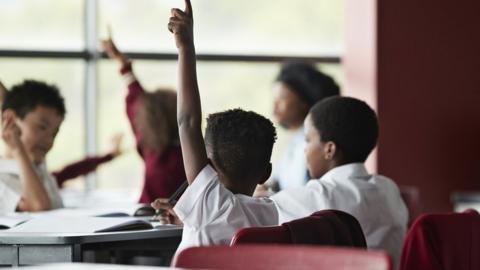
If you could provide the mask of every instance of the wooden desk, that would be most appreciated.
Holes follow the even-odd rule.
[[[164,226],[150,230],[114,232],[106,233],[28,233],[0,232],[0,265],[15,266],[64,262],[89,262],[112,263],[131,263],[132,258],[140,256],[160,259],[154,264],[168,266],[173,255],[181,240],[182,228],[178,226]]]

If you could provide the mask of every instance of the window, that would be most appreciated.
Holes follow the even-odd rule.
[[[174,42],[166,27],[171,7],[183,7],[183,0],[162,1],[140,0],[34,0],[0,0],[0,78],[8,87],[26,78],[36,78],[57,84],[65,96],[68,112],[54,147],[48,158],[49,168],[54,169],[83,157],[88,153],[104,153],[109,150],[111,136],[120,132],[124,134],[124,153],[120,158],[99,168],[96,179],[91,178],[89,187],[140,190],[143,182],[143,164],[135,149],[134,140],[125,112],[125,102],[126,88],[119,75],[118,67],[115,62],[101,58],[100,49],[93,38],[106,37],[107,24],[111,26],[114,38],[120,49],[132,57],[137,76],[147,90],[154,90],[158,87],[176,87],[176,52]],[[198,76],[205,116],[209,113],[237,107],[256,111],[271,118],[272,105],[271,86],[282,61],[289,58],[299,58],[317,62],[322,70],[332,75],[342,84],[343,76],[339,60],[343,50],[343,1],[313,0],[301,0],[293,2],[284,0],[256,2],[253,6],[242,2],[214,0],[205,2],[193,0],[198,61]],[[279,140],[274,149],[274,161],[288,139],[288,134],[279,128]],[[80,179],[77,186],[84,187]]]

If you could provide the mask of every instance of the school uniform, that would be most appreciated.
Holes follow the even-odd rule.
[[[22,185],[20,177],[20,169],[16,160],[6,159],[0,159],[0,214],[5,214],[15,212],[22,195]],[[33,167],[40,178],[45,189],[50,199],[52,209],[58,208],[62,208],[63,204],[56,181],[51,177],[46,168],[45,162]]]
[[[305,132],[303,126],[295,133],[289,142],[287,149],[283,154],[279,162],[274,167],[272,173],[272,179],[278,182],[280,189],[286,189],[290,188],[301,187],[305,185],[309,179],[308,174],[308,170],[304,152],[305,146]]]
[[[184,225],[183,230],[182,240],[176,254],[188,247],[196,246],[219,245],[229,245],[232,238],[239,229],[247,227],[268,226],[278,225],[278,214],[274,202],[267,198],[256,198],[240,194],[234,194],[229,190],[223,186],[219,180],[217,172],[208,164],[198,175],[194,181],[187,189],[175,206],[174,211],[182,221]]]
[[[395,183],[389,178],[378,175],[369,175],[363,163],[353,163],[334,168],[318,179],[310,180],[305,187],[281,191],[271,197],[278,207],[280,223],[307,216],[319,210],[330,209],[342,210],[354,216],[359,222],[365,235],[368,247],[372,249],[382,249],[388,251],[393,258],[395,265],[398,265],[401,253],[402,246],[407,228],[408,212]]]

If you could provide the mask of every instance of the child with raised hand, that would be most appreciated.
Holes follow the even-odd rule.
[[[191,2],[186,0],[186,10],[172,9],[168,28],[174,35],[179,54],[179,85],[177,109],[177,118],[186,174],[189,186],[172,210],[165,200],[158,200],[151,205],[156,208],[165,208],[178,217],[184,224],[182,241],[177,252],[191,246],[216,245],[228,245],[237,230],[245,227],[274,225],[278,223],[278,215],[274,203],[269,198],[255,198],[251,197],[257,184],[265,182],[269,178],[271,171],[270,157],[276,136],[275,128],[269,120],[253,112],[244,111],[240,109],[230,110],[213,114],[208,117],[204,142],[201,129],[202,116],[199,90],[197,84],[195,51],[193,39],[193,20]]]
[[[305,121],[306,144],[305,151],[308,169],[312,179],[303,187],[283,190],[271,197],[275,202],[279,210],[280,222],[284,222],[310,215],[314,212],[326,209],[335,209],[344,211],[354,216],[359,222],[365,235],[368,247],[372,249],[385,249],[394,257],[394,262],[398,263],[407,226],[408,213],[400,194],[397,185],[390,179],[383,176],[369,174],[363,164],[376,144],[378,136],[378,122],[374,111],[364,102],[357,99],[346,97],[330,97],[319,102],[312,107]]]
[[[6,92],[2,106],[2,138],[6,145],[5,153],[0,160],[0,213],[10,213],[16,211],[39,211],[64,207],[55,181],[46,170],[45,157],[53,145],[54,141],[65,115],[64,101],[56,87],[39,81],[27,80],[22,83],[12,87],[11,91]]]
[[[182,152],[179,143],[177,122],[176,119],[176,102],[177,97],[175,91],[168,89],[158,89],[153,92],[146,92],[133,73],[132,64],[128,57],[119,51],[110,36],[109,39],[102,41],[103,48],[109,57],[117,61],[120,67],[120,72],[124,80],[128,87],[128,93],[126,97],[126,107],[127,115],[136,139],[137,150],[144,161],[145,167],[144,186],[140,197],[139,202],[144,203],[150,203],[160,197],[168,197],[175,192],[186,179],[182,157]]]

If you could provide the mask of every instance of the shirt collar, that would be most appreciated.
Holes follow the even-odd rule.
[[[4,173],[15,174],[19,174],[19,167],[17,161],[13,159],[2,159],[4,158],[0,159],[0,172]]]
[[[322,181],[324,180],[335,179],[361,178],[369,175],[363,163],[349,163],[351,164],[347,164],[336,167],[332,169],[325,174],[319,179]]]

